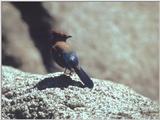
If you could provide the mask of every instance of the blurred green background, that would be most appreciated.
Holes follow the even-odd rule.
[[[59,66],[55,64],[50,55],[50,49],[51,45],[49,39],[48,40],[50,30],[52,29],[64,31],[73,37],[67,41],[72,44],[79,57],[81,64],[90,76],[101,79],[109,80],[129,86],[138,92],[154,100],[158,101],[159,95],[159,81],[158,77],[159,73],[158,64],[159,61],[158,56],[158,19],[159,15],[158,6],[158,2],[11,2],[2,2],[2,64],[12,66],[27,72],[43,74],[59,71],[64,71]]]

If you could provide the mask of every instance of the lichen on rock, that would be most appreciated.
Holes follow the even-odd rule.
[[[13,68],[12,67],[2,66],[2,118],[5,119],[80,119],[85,120],[100,119],[159,119],[159,104],[137,93],[128,87],[120,84],[114,83],[110,81],[96,79],[92,79],[94,83],[94,89],[85,88],[84,86],[76,75],[70,76],[72,77],[64,76],[61,72],[44,75],[26,73]]]

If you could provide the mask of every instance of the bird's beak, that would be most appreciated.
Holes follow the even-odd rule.
[[[67,38],[73,37],[71,36],[67,36]]]

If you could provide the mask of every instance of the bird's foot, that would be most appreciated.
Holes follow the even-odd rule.
[[[73,71],[70,71],[69,75],[72,76],[73,75]]]
[[[75,72],[74,69],[71,69],[69,74],[70,74],[71,77],[74,73]]]
[[[64,74],[64,75],[68,76],[72,76],[73,71],[71,70],[65,69]],[[69,71],[69,72],[68,73],[68,71]]]
[[[72,74],[70,70],[66,69],[64,71],[64,75],[69,76],[73,75]]]

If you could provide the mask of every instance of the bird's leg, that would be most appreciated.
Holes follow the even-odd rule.
[[[72,76],[74,71],[73,69],[69,69],[65,68],[64,73],[64,74],[68,76]],[[68,71],[70,72],[67,72]]]
[[[67,68],[65,68],[64,73],[65,74],[67,70]]]
[[[73,75],[74,69],[70,69],[70,71],[69,75],[72,76]]]
[[[72,76],[72,71],[70,71],[69,75]]]
[[[67,75],[67,68],[65,68],[64,73],[64,75]]]
[[[70,74],[71,73],[67,73],[67,68],[65,68],[64,73],[64,75],[69,76]]]

